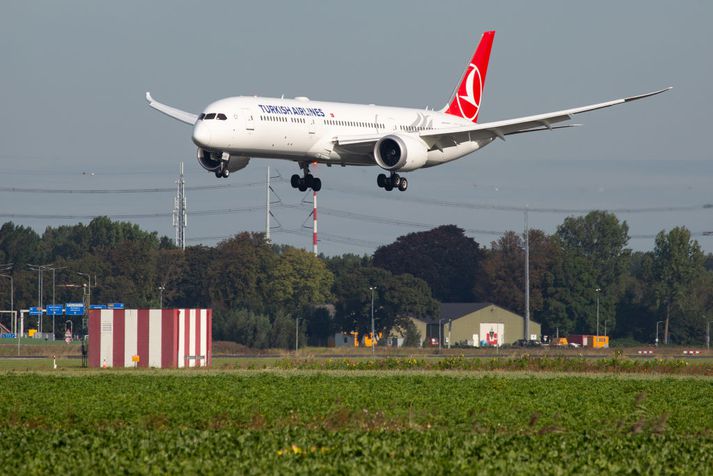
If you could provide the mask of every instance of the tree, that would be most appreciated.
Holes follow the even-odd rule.
[[[5,222],[0,229],[0,254],[4,256],[3,260],[0,263],[11,262],[15,264],[15,269],[21,269],[28,263],[44,263],[44,257],[41,250],[41,241],[39,236],[35,231],[28,227],[16,225],[12,222]]]
[[[596,329],[596,301],[599,293],[600,324],[606,320],[611,328],[616,324],[615,314],[616,304],[623,289],[623,280],[627,271],[630,250],[625,247],[628,241],[628,225],[624,222],[620,222],[614,214],[601,211],[593,211],[582,217],[569,217],[558,227],[555,244],[559,247],[559,258],[553,264],[553,276],[547,281],[546,300],[542,316],[543,324],[551,331],[553,325],[571,331],[590,333]]]
[[[487,251],[482,266],[484,279],[480,279],[475,293],[500,306],[521,314],[525,315],[525,260],[524,239],[518,234],[510,230],[491,244],[491,248]],[[530,309],[534,316],[543,309],[544,303],[543,295],[546,276],[550,271],[558,250],[547,235],[540,230],[529,229]]]
[[[210,296],[211,306],[218,309],[230,309],[243,308],[260,313],[265,313],[270,305],[272,286],[269,271],[274,267],[277,258],[270,246],[266,241],[263,234],[242,233],[230,239],[220,242],[215,248],[215,258],[208,266],[207,279],[202,282],[202,286],[208,286],[208,292]]]
[[[244,309],[235,310],[219,311],[214,313],[213,324],[214,334],[215,340],[229,340],[249,347],[261,349],[270,347],[271,341],[270,342],[272,326],[268,317],[261,314],[256,314]]]
[[[687,305],[687,301],[691,296],[691,285],[704,273],[704,255],[697,241],[692,239],[689,231],[684,227],[676,227],[666,234],[663,230],[657,234],[655,245],[652,270],[656,295],[665,315],[664,320],[664,343],[668,344],[671,314],[672,310],[684,311]]]
[[[357,331],[361,336],[371,332],[371,301],[372,293],[369,287],[374,287],[374,316],[376,332],[387,334],[395,327],[400,327],[407,316],[425,319],[434,317],[438,311],[438,303],[432,298],[430,290],[424,281],[408,274],[396,276],[383,269],[374,267],[354,267],[351,272],[339,275],[335,281],[334,290],[336,305],[336,318],[338,327],[346,332]]]
[[[396,275],[407,273],[424,280],[430,287],[435,298],[443,302],[466,302],[478,299],[474,292],[476,281],[480,275],[480,267],[483,256],[483,252],[476,241],[466,236],[463,230],[454,225],[444,225],[425,232],[411,233],[400,237],[392,244],[380,247],[375,251],[373,261],[375,266],[385,269]]]
[[[415,325],[412,320],[407,320],[404,325],[404,338],[403,347],[419,347],[422,341],[422,337],[420,333]]]
[[[295,313],[303,315],[308,305],[321,304],[328,302],[331,297],[331,288],[334,281],[333,275],[322,260],[307,251],[291,247],[285,247],[281,252],[274,267],[269,271],[271,275],[271,296],[276,308],[288,313]]]
[[[617,327],[612,329],[612,334],[619,338],[627,338],[637,340],[641,342],[654,342],[656,326],[650,317],[656,315],[657,310],[655,294],[653,290],[652,273],[653,252],[635,252],[631,254],[629,270],[623,281],[623,290],[616,308],[616,314],[621,317],[617,319]]]

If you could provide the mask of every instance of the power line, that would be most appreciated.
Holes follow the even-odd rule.
[[[522,206],[452,201],[413,195],[379,195],[369,194],[367,197],[392,201],[398,201],[443,207],[484,210],[509,211],[522,213],[526,211],[540,213],[575,214],[584,214],[596,211],[602,211],[614,213],[655,213],[688,211],[709,210],[713,211],[713,204],[673,206],[642,207],[594,208],[569,208],[547,207],[528,207]],[[323,186],[323,189],[335,192],[349,194],[355,194],[365,197],[365,191],[343,186],[336,188]]]
[[[0,213],[0,217],[5,218],[40,219],[51,220],[51,219],[62,220],[92,219],[104,216],[114,219],[143,219],[163,217],[171,217],[173,212],[161,212],[157,213],[129,214],[116,214],[106,213],[98,214],[76,215],[44,214],[10,214]],[[263,209],[263,206],[252,206],[248,207],[241,207],[221,209],[197,211],[190,214],[193,216],[211,216],[254,211]]]
[[[333,234],[328,234],[320,233],[320,240],[323,241],[341,244],[353,245],[361,248],[370,249],[381,246],[381,243],[366,240],[362,240]],[[236,235],[219,235],[217,236],[207,236],[189,238],[185,241],[192,242],[217,241],[231,238]],[[307,232],[297,229],[293,229],[278,228],[273,229],[273,233],[287,234],[301,236],[308,236]]]
[[[381,217],[342,210],[330,208],[320,207],[320,214],[359,221],[413,228],[431,229],[441,225],[411,221],[395,218]],[[501,231],[474,229],[464,229],[464,231],[471,233],[499,236],[506,232]],[[299,205],[282,205],[283,208],[304,208]]]
[[[43,194],[130,194],[175,192],[176,188],[142,188],[120,189],[57,189],[35,188],[7,187],[0,187],[0,192],[24,193]],[[229,189],[236,188],[244,188],[262,185],[262,182],[248,182],[250,183],[211,185],[191,186],[185,187],[185,190],[195,191],[204,190]]]

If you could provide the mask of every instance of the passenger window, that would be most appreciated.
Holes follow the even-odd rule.
[[[218,113],[217,115],[217,119],[220,120],[227,120],[227,116],[226,115],[222,113]]]
[[[205,116],[205,120],[211,120],[215,118],[216,114],[214,113],[210,113]]]

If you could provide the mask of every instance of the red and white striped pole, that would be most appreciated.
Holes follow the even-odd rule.
[[[313,192],[313,251],[315,256],[319,255],[318,254],[318,236],[317,213],[317,192]]]
[[[313,252],[316,257],[318,254],[318,236],[317,213],[317,192],[313,190],[313,214],[312,212],[313,218]],[[317,162],[313,163],[315,171],[317,167]]]

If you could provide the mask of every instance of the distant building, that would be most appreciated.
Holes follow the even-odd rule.
[[[438,346],[439,332],[440,327],[441,344],[446,347],[450,341],[451,345],[482,346],[500,346],[504,344],[511,344],[520,339],[525,339],[525,321],[524,317],[491,303],[441,303],[439,318],[427,322],[416,318],[411,318],[427,346]],[[541,325],[530,319],[530,334],[527,338],[539,339],[541,335]]]

